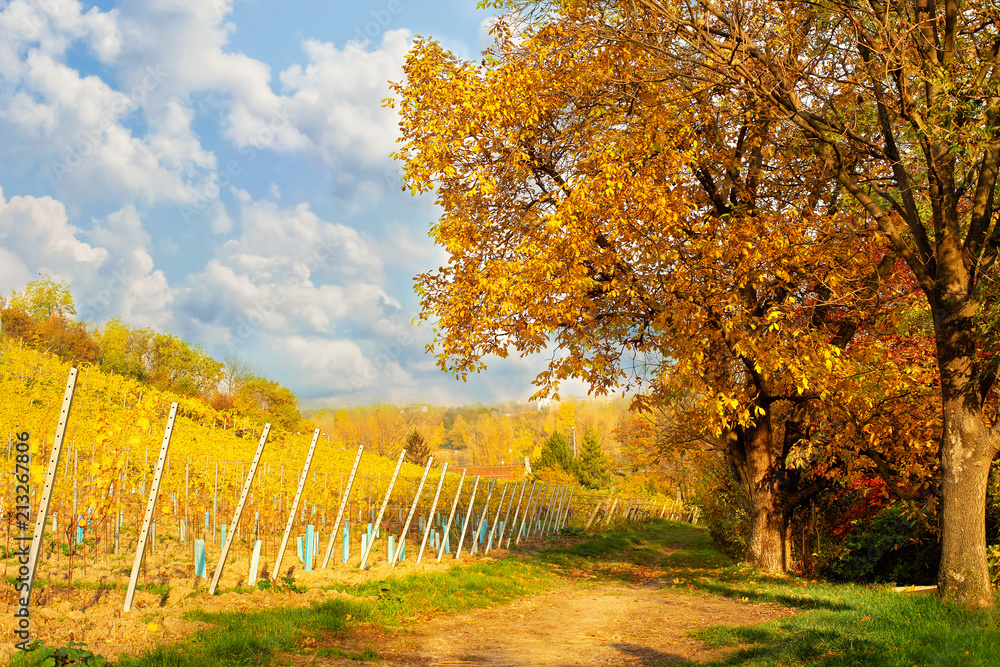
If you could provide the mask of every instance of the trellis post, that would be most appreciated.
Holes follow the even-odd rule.
[[[433,500],[427,518],[426,524],[416,562],[420,562],[430,533],[433,522],[433,517],[445,479],[448,467],[448,463],[445,461]]]
[[[73,400],[78,371],[74,366],[69,373],[49,462],[44,481],[28,556],[27,588],[23,597],[29,602],[36,571],[38,558],[40,554],[46,521],[66,428]]]
[[[508,533],[507,547],[509,548],[510,539],[509,535],[512,534],[512,526],[516,526],[518,512],[520,508],[524,493],[527,486],[527,481],[526,479],[521,482],[521,487],[515,511],[512,494],[511,500],[500,535],[498,538],[498,549],[506,530]],[[513,509],[514,515],[512,520],[510,514]]]
[[[494,520],[490,529],[486,544],[484,550],[484,555],[488,554],[493,542],[494,537],[498,526],[500,515],[502,511],[509,483],[505,482],[502,490],[502,494],[499,502]],[[512,492],[511,497],[514,496]]]
[[[220,581],[231,546],[236,534],[243,510],[251,489],[253,480],[272,424],[266,423],[259,441],[258,446],[243,487],[234,516],[221,551],[215,572],[209,588],[209,594],[214,595]]]
[[[521,515],[521,524],[516,531],[515,545],[518,544],[525,531],[526,524],[530,511],[532,500],[534,497],[538,486],[538,482],[533,482],[531,490],[529,493],[528,501],[523,515]],[[515,516],[515,523],[517,519],[517,516]]]
[[[173,402],[164,435],[151,486],[145,514],[140,534],[123,608],[123,612],[130,612],[137,582],[152,519],[155,508],[157,496],[174,423],[179,403]]]
[[[464,468],[461,474],[456,493],[443,534],[443,537],[438,547],[437,562],[440,562],[444,553],[445,546],[456,511],[464,481],[467,472]]]
[[[272,579],[277,580],[280,575],[280,567],[297,512],[300,499],[308,474],[316,446],[320,433],[320,429],[316,428],[314,433],[300,477],[297,489],[276,559],[275,565],[272,574]]]
[[[371,537],[363,550],[360,565],[360,569],[365,569],[368,558],[372,550],[375,539],[375,535],[378,530],[391,496],[392,490],[405,457],[406,452],[405,448],[401,450],[397,463],[390,481],[381,507],[372,531]]]
[[[359,465],[364,450],[364,446],[360,444],[345,491],[343,487],[343,477],[341,483],[341,501],[335,523],[332,530],[330,540],[321,567],[326,569],[333,552],[338,531],[345,512]]]
[[[405,548],[405,538],[419,502],[425,482],[431,468],[434,458],[429,456],[427,463],[416,492],[397,544],[391,559],[391,564],[394,568]]]
[[[568,516],[571,504],[575,490],[575,486],[570,489],[569,496],[566,502],[565,507],[562,513],[561,518],[557,525],[557,531],[565,528],[568,521]]]
[[[461,548],[464,540],[466,529],[471,518],[473,506],[480,479],[481,477],[477,476],[471,496],[469,505],[469,509],[464,519],[461,532],[456,550],[455,559],[458,560],[460,556]]]
[[[489,485],[487,494],[481,516],[476,521],[473,532],[472,545],[470,548],[470,555],[476,554],[478,550],[478,545],[483,523],[484,521],[488,521],[489,503],[496,484],[496,479],[494,478]],[[470,506],[470,514],[473,512]]]

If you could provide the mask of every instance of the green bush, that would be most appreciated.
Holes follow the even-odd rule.
[[[64,647],[51,647],[36,639],[28,645],[28,651],[16,654],[10,663],[12,667],[62,667],[72,665],[78,665],[86,667],[104,667],[109,664],[107,659],[84,648],[85,643],[71,641]]]
[[[826,574],[836,579],[864,583],[885,583],[894,582],[899,585],[925,585],[934,583],[940,558],[940,547],[937,536],[929,529],[930,519],[925,511],[919,511],[897,503],[879,513],[867,528],[857,530],[847,535],[842,542],[839,556],[828,563]]]
[[[730,461],[721,460],[707,468],[705,477],[706,485],[700,492],[697,504],[701,507],[703,519],[716,546],[722,553],[737,561],[746,560],[749,554],[750,516],[749,499]]]

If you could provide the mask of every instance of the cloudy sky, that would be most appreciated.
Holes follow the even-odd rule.
[[[400,191],[397,167],[388,156],[398,135],[395,115],[380,104],[389,94],[387,80],[401,80],[401,64],[415,34],[432,36],[460,55],[474,59],[487,44],[489,14],[476,9],[476,0],[130,0],[92,3],[69,0],[0,0],[0,291],[7,293],[43,273],[70,282],[80,319],[98,323],[113,317],[179,334],[219,358],[233,350],[300,395],[305,405],[424,401],[446,404],[527,398],[541,359],[492,361],[488,372],[463,384],[440,372],[423,350],[430,331],[410,326],[418,310],[411,276],[441,264],[445,255],[430,243],[425,230],[438,213],[429,198],[416,199]]]

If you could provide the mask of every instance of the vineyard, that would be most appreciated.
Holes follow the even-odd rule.
[[[180,579],[196,586],[213,575],[229,529],[232,544],[221,583],[223,589],[270,579],[309,581],[329,553],[329,568],[344,573],[363,567],[389,567],[391,549],[402,562],[454,554],[461,547],[466,555],[476,555],[570,527],[655,512],[681,512],[671,502],[581,494],[574,488],[535,482],[522,474],[499,480],[417,465],[364,452],[320,438],[320,433],[292,433],[269,430],[253,480],[246,479],[265,425],[248,419],[239,423],[195,399],[184,398],[84,366],[78,373],[36,573],[36,582],[122,586],[128,580],[144,520],[157,461],[172,405],[177,406],[138,580],[139,587],[163,586]],[[6,464],[13,473],[18,433],[30,432],[30,491],[33,526],[70,366],[47,354],[9,343],[1,352],[0,424],[7,433]],[[0,498],[6,578],[17,568],[12,549],[23,530],[14,519],[15,478],[7,475]],[[242,492],[248,482],[245,505],[233,532],[233,521]],[[283,539],[291,534],[279,570],[274,565]],[[303,478],[303,470],[311,445],[315,448]],[[343,523],[333,526],[343,504]],[[255,549],[259,568],[251,575]]]

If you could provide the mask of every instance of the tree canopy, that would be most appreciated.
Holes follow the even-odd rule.
[[[501,23],[497,43],[480,64],[463,63],[432,41],[418,41],[406,64],[407,83],[396,87],[404,144],[397,154],[413,191],[436,191],[443,213],[431,233],[450,254],[448,265],[417,277],[425,318],[435,322],[440,366],[462,376],[482,368],[484,356],[560,349],[537,380],[543,391],[557,392],[561,379],[584,378],[598,394],[620,388],[635,391],[639,408],[684,397],[701,424],[736,461],[755,508],[754,561],[768,569],[784,569],[782,521],[811,486],[793,491],[803,461],[812,462],[815,445],[855,454],[833,428],[817,440],[802,425],[806,404],[835,400],[865,417],[884,402],[910,393],[914,381],[890,359],[871,348],[877,327],[893,326],[886,314],[908,298],[913,286],[895,279],[896,255],[871,239],[874,229],[841,202],[830,170],[803,161],[804,142],[777,130],[778,123],[749,98],[738,103],[739,117],[721,113],[712,94],[691,90],[681,76],[666,77],[648,67],[641,51],[587,28],[588,17],[572,14],[511,33]],[[783,446],[776,449],[772,409],[782,401],[800,406]],[[857,456],[839,456],[849,474],[860,468]]]

